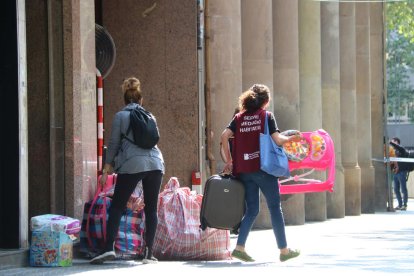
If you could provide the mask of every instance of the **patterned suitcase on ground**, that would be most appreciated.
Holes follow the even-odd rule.
[[[228,175],[213,175],[207,181],[206,180],[200,215],[201,229],[204,230],[208,227],[212,228],[233,230],[233,233],[237,233],[241,220],[243,217],[245,209],[245,205],[244,198],[245,192],[243,184],[232,176]]]

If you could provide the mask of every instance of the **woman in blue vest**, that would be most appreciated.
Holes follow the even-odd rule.
[[[246,212],[241,222],[236,248],[232,251],[232,256],[246,262],[252,262],[255,260],[245,252],[245,244],[250,231],[259,211],[259,195],[261,190],[264,195],[271,215],[272,226],[280,253],[279,258],[281,262],[298,256],[300,252],[287,247],[284,218],[282,211],[277,177],[271,175],[266,173],[260,169],[260,146],[259,139],[260,133],[263,133],[264,123],[267,118],[268,122],[269,132],[276,143],[280,146],[289,141],[300,141],[302,135],[298,132],[292,136],[285,136],[280,133],[275,120],[273,113],[265,111],[270,101],[270,91],[267,86],[260,84],[255,84],[248,90],[243,93],[239,98],[239,107],[241,111],[235,115],[228,127],[224,130],[221,136],[221,143],[223,147],[223,154],[226,161],[224,168],[224,172],[231,172],[242,181],[245,187]],[[228,140],[234,136],[232,152],[230,152]]]

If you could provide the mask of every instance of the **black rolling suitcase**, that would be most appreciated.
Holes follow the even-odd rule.
[[[201,229],[204,230],[208,227],[213,228],[230,230],[234,233],[238,233],[238,229],[241,221],[244,215],[245,208],[245,204],[244,200],[245,192],[243,184],[232,176],[228,175],[213,175],[207,181],[206,180],[200,215]]]

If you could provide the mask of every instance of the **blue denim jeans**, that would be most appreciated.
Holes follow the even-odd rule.
[[[407,176],[407,171],[401,171],[394,175],[394,190],[398,203],[398,207],[407,206],[408,197],[407,188],[406,178]],[[403,196],[402,198],[401,193],[402,191]]]
[[[285,226],[284,219],[281,207],[279,188],[277,178],[260,170],[253,173],[244,173],[239,176],[240,179],[244,185],[245,189],[245,193],[246,211],[241,223],[238,236],[237,245],[245,246],[246,241],[253,224],[259,212],[260,196],[260,190],[261,190],[266,199],[270,213],[273,230],[277,243],[279,249],[286,248],[287,244],[285,232]]]

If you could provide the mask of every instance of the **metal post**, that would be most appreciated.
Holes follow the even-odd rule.
[[[388,101],[387,81],[386,68],[387,68],[386,63],[387,60],[385,51],[383,51],[383,108],[383,115],[384,137],[384,145],[385,149],[386,167],[387,183],[388,199],[387,197],[388,204],[387,211],[394,211],[393,204],[392,182],[390,165],[389,147],[388,143],[389,139],[387,128],[388,119],[387,121],[388,111],[387,103]],[[382,7],[383,15],[382,13],[384,30],[383,35],[383,45],[386,45],[386,26],[385,22],[386,6],[383,2]]]
[[[98,101],[97,117],[98,129],[97,148],[98,152],[98,172],[102,170],[103,142],[103,131],[104,133],[103,126],[103,78],[99,70],[97,68],[97,79]]]

